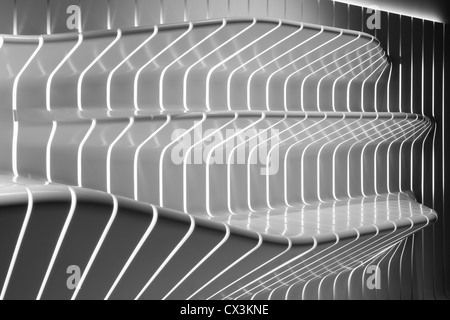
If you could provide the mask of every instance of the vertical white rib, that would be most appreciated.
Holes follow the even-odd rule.
[[[42,36],[39,36],[39,42],[37,47],[17,75],[14,80],[12,94],[12,110],[15,117],[17,116],[18,105],[17,104],[18,90],[18,86],[19,80],[21,76],[32,61],[38,53],[41,48],[43,44],[43,40]],[[12,169],[15,176],[18,176],[17,150],[18,146],[18,120],[16,117],[13,126],[13,134],[12,157]]]
[[[51,134],[50,134],[46,149],[46,176],[48,181],[51,182],[52,182],[51,173],[51,147],[54,137],[57,127],[57,123],[56,121],[52,121],[52,127]]]
[[[27,210],[25,216],[19,235],[13,254],[7,273],[0,296],[0,300],[4,299],[13,270],[21,247],[28,224],[33,208],[33,196],[29,188],[26,187],[26,189],[28,200]]]
[[[71,206],[62,230],[59,237],[53,253],[42,283],[39,292],[37,296],[37,300],[40,300],[48,280],[54,264],[58,255],[68,229],[75,211],[77,203],[77,199],[76,195],[74,191],[71,187],[68,187],[71,195]]]
[[[50,35],[51,33],[51,21],[50,4],[50,0],[47,0],[46,3],[46,31],[47,35]]]
[[[190,221],[190,228],[181,240],[166,258],[164,261],[158,268],[136,297],[135,300],[139,300],[140,298],[155,279],[165,267],[176,254],[179,250],[193,233],[195,228],[195,221],[193,217],[189,215]]]
[[[14,0],[13,3],[13,35],[17,35],[18,34],[18,30],[17,11],[17,1],[19,0]]]
[[[108,300],[123,276],[143,245],[154,228],[157,222],[158,218],[158,210],[155,206],[151,205],[152,209],[152,214],[153,212],[151,223],[135,248],[124,266],[108,292],[104,300]]]
[[[167,114],[167,118],[163,125],[161,126],[156,130],[146,139],[138,146],[135,153],[133,165],[134,187],[134,199],[139,201],[138,196],[138,175],[139,173],[138,162],[141,149],[145,146],[148,141],[149,141],[159,133],[171,120],[171,116]]]
[[[110,145],[108,148],[107,153],[106,164],[106,168],[107,188],[107,192],[111,194],[111,157],[112,151],[117,142],[121,139],[132,126],[134,122],[134,118],[130,118],[128,124],[116,138]]]
[[[84,36],[80,33],[78,36],[78,40],[74,47],[70,50],[68,54],[63,58],[57,66],[51,73],[48,78],[46,86],[46,107],[47,111],[51,111],[51,85],[54,77],[56,73],[62,66],[78,48],[82,42]]]
[[[112,225],[117,215],[118,209],[118,203],[117,198],[113,195],[111,195],[113,202],[113,210],[110,218],[97,244],[89,260],[74,292],[70,300],[75,300],[94,262]]]
[[[94,118],[91,123],[91,125],[88,131],[81,142],[78,149],[77,156],[77,178],[78,186],[82,188],[82,154],[84,146],[94,129],[96,125],[96,121]]]
[[[111,47],[113,47],[116,42],[120,39],[121,35],[122,34],[120,29],[118,29],[117,32],[116,38],[88,65],[83,71],[80,75],[78,80],[77,87],[77,105],[79,110],[83,112],[82,101],[82,84],[85,74],[96,64]]]

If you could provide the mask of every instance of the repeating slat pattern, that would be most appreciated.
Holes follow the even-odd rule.
[[[252,218],[252,226],[246,225],[246,219],[237,219],[230,224],[211,219],[210,221],[103,192],[2,175],[0,181],[2,244],[1,274],[3,283],[0,297],[4,299],[176,299],[217,299],[254,298],[258,299],[381,298],[365,287],[368,273],[364,271],[371,263],[379,266],[388,263],[390,268],[380,267],[382,279],[388,277],[387,272],[407,273],[413,263],[407,256],[410,245],[410,235],[425,227],[436,219],[436,214],[430,209],[416,203],[407,193],[394,193],[334,202],[324,205],[308,205],[290,208],[284,212],[274,211],[266,214],[272,219]],[[80,283],[74,291],[66,287],[66,268],[70,265],[78,265],[82,271]],[[399,277],[396,290],[411,287],[410,279]],[[277,235],[276,223],[297,227]],[[397,297],[410,298],[399,290]],[[254,231],[266,228],[265,232]],[[12,189],[15,197],[10,196]]]
[[[38,1],[12,0],[1,2],[0,32],[12,34],[49,34],[67,32],[67,7],[72,4],[81,6],[82,31],[112,29],[109,33],[66,36],[62,39],[30,37],[19,40],[6,36],[0,38],[2,59],[8,59],[8,66],[0,63],[2,106],[1,168],[12,168],[14,173],[98,189],[200,215],[208,208],[206,190],[191,190],[182,184],[160,186],[161,175],[136,176],[136,172],[155,160],[145,155],[159,148],[160,139],[169,128],[189,129],[196,120],[220,135],[229,127],[244,128],[255,123],[253,127],[262,130],[276,129],[295,134],[292,141],[280,142],[281,149],[295,140],[301,148],[290,151],[278,174],[265,179],[248,179],[241,185],[232,184],[233,179],[261,169],[257,166],[216,166],[209,171],[212,190],[240,190],[226,199],[212,199],[218,206],[209,210],[214,219],[230,209],[258,221],[270,216],[274,225],[298,216],[279,213],[290,204],[298,214],[306,206],[346,198],[412,190],[418,201],[437,211],[441,218],[430,227],[398,242],[382,254],[373,254],[374,261],[399,276],[388,284],[389,291],[364,291],[364,298],[444,298],[450,287],[449,277],[444,277],[450,262],[444,252],[449,219],[445,219],[445,169],[445,104],[448,92],[444,88],[448,67],[445,63],[448,32],[446,25],[383,12],[380,30],[366,29],[364,9],[336,2],[308,0],[264,1],[111,1]],[[368,275],[361,267],[293,285],[270,284],[270,290],[262,290],[262,297],[315,298],[358,298],[363,294],[323,288],[347,288],[346,284]],[[368,32],[377,37],[371,40],[364,34],[357,40],[348,33],[338,34],[329,29],[324,32],[307,25],[297,33],[306,43],[292,52],[300,60],[283,59],[283,51],[295,37],[295,24],[279,26],[274,22],[255,23],[250,19],[245,23],[217,21],[206,25],[186,24],[170,31],[161,26],[140,31],[114,30],[121,28],[234,16],[250,16],[295,20]],[[206,62],[216,67],[204,86],[200,63],[188,70],[192,79],[182,82],[176,70],[193,65],[198,51],[205,55],[215,50],[210,44],[224,36],[244,31],[229,44],[238,43],[238,51],[224,51],[230,59],[223,63],[220,48],[206,58]],[[159,172],[170,172],[169,179],[181,179],[199,175],[206,181],[204,169],[188,164],[176,171],[166,155]],[[367,121],[368,138],[355,127],[351,112],[387,112],[383,114],[357,114]],[[302,158],[326,159],[328,154],[336,155],[336,163],[317,165],[307,160],[300,169],[295,166]],[[150,58],[151,62],[138,74],[140,89],[135,90],[129,80]],[[308,129],[310,111],[320,111],[314,119],[324,119],[321,125]],[[355,163],[348,160],[355,149],[362,150],[366,156]],[[258,81],[272,84],[266,95],[259,95]],[[331,173],[335,177],[331,186],[320,179]],[[192,118],[173,115],[184,111],[196,111]],[[214,116],[209,111],[232,110],[229,114]],[[246,220],[226,221],[239,227],[246,225]],[[229,177],[223,185],[214,185],[219,177]],[[245,109],[257,112],[248,115],[232,112]],[[198,87],[203,87],[203,94],[189,96]],[[396,265],[405,266],[404,261],[410,261],[411,268],[397,269]],[[166,85],[158,79],[165,79],[170,90],[157,90]],[[163,197],[165,187],[175,197]],[[338,111],[337,118],[328,118],[330,111]],[[186,50],[185,42],[194,43],[192,50]],[[333,90],[330,84],[343,74]],[[31,149],[34,157],[22,157]],[[250,139],[243,147],[250,152]],[[324,191],[307,193],[322,186]],[[438,125],[433,127],[427,118],[433,119]],[[152,289],[141,297],[152,297]],[[352,185],[355,179],[361,179],[362,184]],[[56,53],[58,58],[50,58],[48,52]],[[312,134],[319,142],[305,138]],[[312,53],[307,51],[327,43]],[[253,47],[261,54],[254,57]],[[29,96],[11,93],[29,92]],[[41,139],[36,145],[31,138]],[[391,63],[387,63],[383,47]],[[175,52],[176,62],[169,54]],[[336,60],[343,55],[346,61]],[[235,86],[228,86],[228,78]]]

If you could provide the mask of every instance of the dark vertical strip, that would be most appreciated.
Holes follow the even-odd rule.
[[[50,0],[47,0],[46,3],[46,32],[47,34],[51,34],[51,19],[50,4]]]
[[[400,33],[399,62],[399,75],[400,79],[399,102],[399,109],[403,112],[411,112],[411,19],[408,17],[400,16]],[[411,174],[411,169],[403,167],[399,173],[399,179],[401,183],[410,179],[404,179]],[[408,155],[405,158],[405,152],[399,152],[400,163],[410,163]]]
[[[348,5],[344,3],[338,2],[334,2],[335,7],[334,8],[334,26],[338,28],[347,28],[348,26],[348,18],[349,20],[348,13]]]
[[[33,35],[46,34],[47,30],[47,19],[46,0],[34,0],[32,1],[18,0],[16,4],[17,16],[17,33],[23,35]]]
[[[413,53],[412,51],[413,57],[413,94],[413,112],[417,114],[422,114],[422,40],[422,34],[423,32],[422,27],[422,23],[423,23],[421,19],[413,18],[413,47],[412,45]]]
[[[49,2],[49,7],[50,13],[49,11],[50,21],[50,34],[60,33],[73,32],[78,32],[77,28],[73,29],[69,29],[67,22],[69,18],[73,20],[73,15],[76,14],[73,10],[72,12],[73,7],[70,8],[69,13],[67,12],[70,6],[74,5],[78,6],[79,2],[76,0],[54,0]]]
[[[293,0],[285,0],[285,9],[284,7],[285,14],[285,18],[289,20],[300,21],[302,21],[301,11],[302,3],[301,1]]]
[[[400,15],[389,13],[389,34],[388,53],[390,57],[392,68],[391,76],[389,84],[389,110],[392,112],[400,112],[399,99],[399,83],[400,47],[400,36],[398,31],[400,30]]]
[[[422,106],[424,114],[432,119],[434,114],[433,97],[433,58],[434,48],[433,22],[429,21],[423,21],[422,44],[422,51],[423,55],[422,60],[422,73],[423,71],[422,84],[423,91],[422,100]],[[422,144],[422,160],[423,164],[422,175],[422,190],[423,204],[431,208],[433,204],[432,194],[433,188],[433,145],[435,129],[434,127]],[[422,246],[423,250],[422,254],[423,258],[424,286],[424,299],[430,299],[434,298],[434,291],[433,256],[433,227],[425,229],[422,233],[422,238],[423,242]]]
[[[450,90],[446,89],[446,87],[450,82],[450,64],[445,59],[446,55],[450,54],[450,29],[448,24],[445,24],[444,58],[444,72],[443,88],[444,92],[443,99],[443,119],[442,123],[443,127],[443,143],[442,143],[444,155],[442,160],[444,181],[443,182],[443,194],[445,198],[445,193],[448,189],[450,178],[450,170],[446,169],[445,165],[449,159],[449,154],[450,148],[445,148],[445,145],[450,134],[449,130],[450,116],[449,118],[450,112],[445,110],[448,105],[450,100]],[[450,230],[450,219],[444,214],[442,218],[444,225],[444,245],[445,282],[445,290],[447,297],[450,297],[450,256],[448,253],[450,249],[450,238],[449,234]],[[444,203],[443,212],[446,212],[449,206],[448,197]]]
[[[104,0],[89,1],[87,0],[80,0],[81,20],[82,30],[85,31],[104,29],[108,29],[108,23],[109,19],[108,12],[109,14],[109,9],[108,1]]]
[[[433,190],[433,208],[437,213],[439,218],[433,227],[434,237],[434,242],[432,246],[434,257],[434,271],[435,278],[434,285],[435,297],[438,299],[444,299],[444,261],[443,257],[445,253],[443,243],[444,232],[443,225],[443,191],[442,186],[443,182],[442,141],[442,128],[442,98],[443,58],[443,24],[435,23],[434,27],[433,78],[433,104],[434,110],[435,130],[433,150],[433,156],[434,168],[433,177],[434,181]]]
[[[319,5],[318,0],[303,0],[302,16],[303,20],[302,21],[307,23],[318,24],[319,20]]]
[[[384,71],[377,86],[377,91],[375,110],[378,112],[383,112],[387,111],[387,89],[388,79],[390,72],[391,67],[389,64]],[[388,60],[390,64],[390,58],[387,51],[389,38],[389,32],[388,13],[384,11],[380,11],[380,29],[377,29],[375,33],[377,38],[380,42],[381,46],[388,56]]]
[[[422,106],[425,116],[432,118],[433,116],[433,95],[432,91],[433,79],[433,23],[430,21],[424,21],[423,26],[422,40],[423,45],[422,50],[423,54],[422,63],[422,68],[423,72],[422,77],[422,87],[423,91],[422,100]],[[423,143],[426,143],[423,148],[423,153],[422,188],[423,204],[429,207],[432,207],[432,178],[433,174],[432,153],[432,142],[434,134],[434,131],[429,134],[428,139]]]
[[[400,47],[401,54],[400,58],[401,68],[401,104],[400,109],[404,112],[411,112],[411,58],[412,60],[411,50],[412,42],[411,44],[412,21],[411,17],[403,16],[401,19],[401,49]]]
[[[376,20],[380,14],[380,12],[376,12],[374,9],[368,8],[362,8],[362,22],[361,20],[362,27],[362,31],[369,34],[373,36],[375,36],[376,32],[376,25],[372,28],[370,30],[369,26],[372,27],[371,23],[368,26],[369,19],[371,19],[375,17],[375,20],[370,20],[371,22]]]
[[[413,267],[413,284],[412,282],[413,290],[413,299],[415,300],[419,299],[423,299],[424,295],[423,294],[423,284],[424,286],[423,272],[422,241],[422,232],[418,232],[413,235],[413,261],[412,259]]]
[[[413,277],[412,259],[413,249],[412,251],[413,235],[406,238],[404,247],[402,249],[402,257],[400,267],[400,272],[401,294],[401,300],[410,300],[412,297],[412,285],[411,285]]]
[[[349,5],[349,29],[357,31],[362,31],[362,16],[363,8],[359,6]]]
[[[389,33],[388,24],[388,13],[384,11],[380,11],[380,29],[375,30],[375,34],[376,38],[380,41],[382,47],[385,51],[387,50],[388,42],[388,31]]]
[[[0,33],[7,34],[13,34],[14,18],[14,1],[12,0],[2,0],[4,1],[0,1]]]
[[[320,1],[319,2],[319,23],[320,25],[329,26],[333,26],[334,18],[334,11],[333,13],[334,8],[333,4],[334,2],[326,0],[322,0]]]
[[[119,28],[127,28],[134,27],[135,23],[135,13],[134,0],[110,0],[110,11],[111,15],[110,20],[112,29]]]
[[[422,48],[423,42],[422,38],[423,32],[422,28],[423,20],[414,18],[413,21],[413,44],[412,48],[413,60],[413,85],[412,92],[413,112],[417,114],[422,114],[422,103],[423,105],[422,96],[423,83],[422,76]],[[422,144],[419,140],[413,147],[412,189],[418,201],[422,204],[422,172],[423,168],[422,163]]]
[[[17,14],[18,8],[17,1],[19,0],[14,0],[13,7],[13,35],[17,35],[18,33],[18,19]]]
[[[424,287],[424,299],[434,299],[434,293],[433,254],[433,227],[431,226],[422,231],[422,259],[423,265]],[[423,152],[422,161],[424,165],[422,170],[423,188],[422,195],[423,193],[423,202],[426,206],[431,207],[432,200],[431,197],[432,183],[431,178],[433,173],[432,170],[432,156],[434,129],[432,129],[425,140],[423,141],[422,152]]]

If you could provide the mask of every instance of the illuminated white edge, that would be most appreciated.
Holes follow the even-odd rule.
[[[111,6],[110,1],[112,0],[107,0],[107,29],[110,30],[111,28]]]
[[[435,16],[424,16],[423,11],[417,10],[410,10],[416,8],[414,6],[406,7],[404,6],[401,11],[389,6],[389,3],[396,3],[394,2],[387,2],[379,3],[381,2],[372,1],[372,3],[376,3],[380,8],[383,4],[382,10],[388,13],[400,15],[406,15],[420,19],[423,19],[436,22],[445,23],[441,20]],[[333,2],[338,2],[350,5],[361,7],[361,9],[370,9],[370,4],[367,2],[367,6],[363,6],[360,0],[333,0]]]

